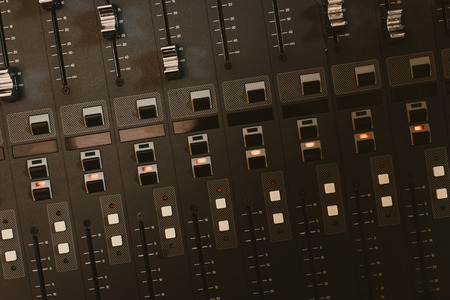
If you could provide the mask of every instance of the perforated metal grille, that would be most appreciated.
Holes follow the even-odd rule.
[[[443,49],[441,53],[442,57],[444,73],[444,77],[447,79],[450,79],[450,48],[445,48],[447,49]]]
[[[2,265],[4,279],[8,280],[11,279],[21,278],[25,276],[24,263],[23,264],[24,259],[23,252],[21,248],[20,240],[20,236],[17,224],[17,222],[14,210],[7,210],[3,211],[0,211],[0,220],[8,220],[8,223],[0,222],[0,231],[2,230],[11,228],[13,231],[14,237],[13,239],[5,240],[0,239],[0,253]],[[5,252],[15,250],[17,254],[17,260],[10,262],[6,262],[4,258]]]
[[[96,101],[83,103],[63,106],[60,108],[61,120],[64,135],[72,135],[92,132],[104,130],[109,129],[110,125],[106,101],[102,100]],[[104,120],[104,125],[101,126],[87,127],[84,125],[83,116],[83,108],[92,107],[95,106],[102,106],[103,110]]]
[[[277,79],[279,94],[280,102],[285,103],[326,97],[328,93],[325,72],[323,68],[315,68],[313,69],[300,70],[291,72],[281,73],[277,75]],[[319,72],[321,82],[322,92],[320,93],[308,95],[302,95],[300,76],[303,75],[314,74]]]
[[[42,109],[30,111],[11,114],[7,115],[7,122],[8,126],[9,136],[11,143],[20,143],[30,141],[36,141],[56,137],[55,127],[55,123],[53,113],[51,109],[47,108],[48,109]],[[35,115],[39,115],[42,114],[48,114],[50,122],[50,133],[46,134],[32,135],[29,121],[29,117]]]
[[[72,227],[68,204],[65,201],[60,203],[48,204],[47,209],[48,219],[51,232],[52,243],[55,257],[55,261],[57,272],[62,272],[74,270],[78,269],[77,259]],[[58,244],[62,243],[69,243],[70,252],[65,254],[59,254],[58,249]],[[55,232],[54,223],[60,221],[65,221],[66,225],[66,230],[62,232]],[[61,214],[57,214],[58,211]]]
[[[153,191],[155,203],[158,219],[158,225],[160,234],[162,253],[164,257],[170,257],[182,255],[184,254],[184,248],[179,216],[179,208],[174,187],[166,187],[162,188],[158,188]],[[162,217],[161,208],[164,206],[172,206],[172,216],[168,217]],[[168,228],[175,228],[176,237],[172,239],[166,239],[164,230]]]
[[[290,240],[292,239],[292,235],[291,231],[286,189],[285,186],[283,172],[279,171],[277,172],[265,173],[261,175],[262,184],[265,202],[266,212],[271,242],[278,242]],[[274,190],[279,190],[281,197],[280,201],[271,202],[270,197],[270,191]],[[273,214],[282,213],[283,215],[284,222],[280,224],[274,224]]]
[[[223,95],[226,111],[232,111],[242,109],[246,109],[267,106],[272,104],[272,94],[271,90],[270,81],[267,76],[261,76],[255,77],[231,81],[227,81],[222,83]],[[266,92],[266,96],[267,100],[263,102],[248,103],[246,100],[246,95],[245,84],[259,82],[264,80]]]
[[[215,88],[211,83],[207,85],[203,85],[172,90],[168,91],[168,97],[170,109],[171,117],[172,119],[176,119],[208,115],[217,113],[217,102]],[[201,91],[203,90],[210,90],[211,100],[211,109],[206,110],[194,111],[192,107],[190,93],[196,91]]]
[[[121,196],[120,194],[105,196],[100,197],[100,203],[105,233],[106,242],[108,246],[108,254],[109,260],[111,265],[120,264],[130,262],[130,257],[131,257],[128,243],[128,239],[125,218]],[[108,225],[108,214],[115,214],[116,212],[119,216],[119,224]],[[122,235],[122,242],[123,242],[121,246],[112,247],[111,238],[118,235]]]
[[[377,208],[378,222],[380,226],[386,226],[400,224],[400,219],[399,206],[397,194],[394,170],[391,155],[386,155],[384,156],[371,157],[370,161],[371,163],[372,178],[373,182],[376,206]],[[380,185],[378,178],[380,174],[389,174],[389,184]],[[383,207],[381,197],[391,196],[392,200],[392,206]]]
[[[382,86],[379,63],[377,60],[365,60],[367,61],[362,61],[345,64],[331,66],[333,81],[334,91],[336,95],[342,95],[359,92],[363,92],[375,90],[380,89]],[[355,70],[356,67],[371,66],[369,65],[374,65],[375,69],[375,84],[366,86],[357,86],[357,80]]]
[[[387,58],[387,68],[390,86],[394,87],[420,83],[430,82],[436,80],[436,72],[435,61],[433,52],[424,52],[420,53],[416,53],[399,56],[391,57]],[[410,60],[415,58],[426,57],[427,55],[430,59],[431,69],[431,77],[416,78],[412,78]]]
[[[238,243],[236,231],[236,226],[234,217],[233,204],[228,179],[219,179],[221,180],[208,181],[207,183],[210,206],[213,225],[215,236],[216,247],[218,250],[234,248],[238,246]],[[221,232],[219,229],[218,221],[228,220],[229,224],[229,230]],[[216,207],[216,200],[221,198],[225,198],[226,202],[226,208],[218,209]]]
[[[161,100],[161,97],[159,93],[148,93],[146,94],[136,95],[124,97],[116,98],[114,100],[114,106],[116,121],[118,127],[125,127],[137,125],[142,125],[155,123],[163,121],[163,112]],[[149,98],[156,98],[157,110],[157,117],[146,119],[139,119],[136,103],[137,100],[146,99]]]

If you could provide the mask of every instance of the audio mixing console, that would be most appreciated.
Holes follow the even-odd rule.
[[[450,172],[448,160],[450,107],[450,0],[18,0],[0,0],[0,135],[0,300],[58,299],[65,300],[211,299],[220,300],[262,299],[411,300],[450,300]]]

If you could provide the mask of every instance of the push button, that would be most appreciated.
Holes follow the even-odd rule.
[[[390,181],[389,174],[379,174],[378,177],[378,181],[379,185],[385,185],[390,183]]]
[[[437,167],[433,167],[433,176],[436,177],[441,177],[445,175],[445,170],[443,166],[435,166]]]
[[[70,248],[69,243],[61,243],[57,245],[58,249],[58,253],[61,254],[66,254],[70,252]]]
[[[27,160],[27,166],[28,172],[30,179],[36,179],[41,178],[48,177],[48,168],[47,159],[45,158],[41,158],[37,159]]]
[[[155,160],[155,154],[154,143],[152,142],[149,142],[145,143],[135,144],[134,147],[136,162],[139,163],[143,163],[154,162]]]
[[[33,200],[36,201],[47,200],[52,198],[52,194],[51,185],[49,180],[43,180],[45,181],[31,182],[31,189]]]
[[[161,206],[161,211],[162,217],[169,217],[173,215],[172,206],[163,206],[162,208]]]
[[[262,146],[264,145],[263,132],[262,126],[257,126],[255,127],[243,128],[243,132],[244,142],[245,147],[253,147]]]
[[[207,134],[203,134],[201,135],[193,136],[189,136],[188,139],[190,154],[195,156],[198,155],[208,154],[209,152],[209,146]]]
[[[10,262],[17,261],[17,252],[14,250],[10,251],[6,251],[4,255],[5,256],[5,260],[6,262]]]
[[[226,203],[226,199],[224,198],[220,198],[215,200],[216,209],[223,209],[227,207]]]
[[[145,99],[137,100],[136,103],[137,110],[139,119],[147,119],[154,118],[158,116],[156,100],[156,98],[148,98],[150,99]]]
[[[112,247],[118,247],[123,245],[123,240],[121,235],[115,235],[117,236],[112,236],[111,239],[111,243]]]
[[[308,162],[317,161],[322,159],[321,146],[321,144],[319,140],[316,141],[301,143],[302,157],[304,162]]]
[[[80,155],[83,171],[91,171],[99,169],[103,168],[102,167],[101,159],[100,150],[95,150],[93,151],[89,151],[81,152]]]
[[[85,185],[87,193],[93,193],[102,192],[106,190],[103,171],[98,173],[86,174],[84,176]]]
[[[313,74],[302,75],[301,74],[300,79],[302,94],[306,96],[309,95],[317,94],[322,92],[320,73],[315,73]]]
[[[103,110],[102,106],[97,106],[93,107],[83,108],[83,116],[84,122],[86,127],[91,127],[100,126],[104,125],[104,117]]]
[[[64,221],[59,221],[54,223],[54,230],[56,233],[61,232],[65,232],[67,230],[66,226],[66,222]]]
[[[281,200],[281,195],[279,190],[274,190],[276,191],[270,191],[269,193],[269,197],[271,202],[276,202]]]
[[[219,230],[220,232],[229,231],[230,227],[229,226],[229,221],[227,220],[222,220],[224,221],[220,221],[218,222]]]
[[[208,157],[204,157],[192,159],[191,162],[193,173],[194,178],[198,178],[203,177],[212,176],[212,172],[211,159],[208,155]]]
[[[157,184],[159,181],[158,171],[157,166],[155,163],[154,165],[150,165],[138,167],[138,173],[140,185],[148,185]]]
[[[440,200],[443,199],[447,199],[448,197],[448,193],[446,188],[442,188],[440,189],[436,189],[436,198]]]
[[[115,214],[110,214],[107,216],[108,224],[108,225],[112,225],[119,224],[120,221],[118,213],[113,213]]]
[[[193,111],[199,111],[208,110],[212,108],[211,99],[211,94],[210,90],[201,90],[203,91],[199,91],[191,92],[190,95],[191,99],[191,103]]]
[[[352,112],[353,127],[354,131],[357,131],[368,130],[372,129],[372,118],[371,111],[369,110],[364,110],[360,111]]]
[[[422,145],[431,143],[431,139],[430,128],[428,124],[424,124],[420,125],[410,126],[411,142],[413,146],[418,145]]]
[[[337,205],[333,205],[331,206],[327,206],[327,211],[329,217],[330,215],[330,217],[339,215],[338,207]]]
[[[50,121],[49,114],[43,114],[39,115],[29,116],[29,124],[31,132],[34,135],[47,134],[51,132],[50,125]]]
[[[411,76],[413,79],[420,78],[431,77],[431,64],[430,57],[426,56],[428,57],[423,57],[411,59],[410,58]]]
[[[360,154],[363,153],[372,152],[376,151],[375,139],[374,136],[373,132],[366,132],[368,133],[356,134],[354,135],[355,139],[356,148],[356,152]]]
[[[390,196],[383,196],[385,197],[381,197],[381,201],[382,207],[389,207],[393,206],[393,204],[392,197]]]
[[[406,106],[408,113],[408,119],[409,123],[412,123],[425,122],[428,120],[427,111],[427,106],[425,101],[421,101],[423,102],[419,102],[406,104]]]
[[[375,85],[376,83],[375,67],[374,65],[371,65],[367,66],[355,67],[356,83],[359,88],[360,87],[364,86]]]
[[[265,168],[267,167],[266,156],[265,149],[255,149],[257,150],[252,150],[246,151],[247,162],[248,170],[253,170]]]
[[[335,185],[334,183],[326,183],[328,184],[324,184],[324,188],[325,194],[334,194],[336,192]]]
[[[273,223],[276,224],[280,224],[284,223],[284,217],[283,213],[277,213],[273,214]]]
[[[8,240],[13,239],[14,236],[13,231],[10,227],[9,229],[5,229],[1,231],[2,240]]]
[[[253,103],[262,102],[266,101],[266,90],[265,83],[266,82],[262,81],[261,82],[257,82],[245,84],[246,98],[247,102],[249,103]]]
[[[174,239],[176,237],[176,233],[175,228],[167,228],[167,230],[166,228],[164,232],[165,234],[165,238],[168,239]]]

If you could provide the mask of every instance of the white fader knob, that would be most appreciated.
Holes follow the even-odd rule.
[[[54,0],[39,0],[39,4],[45,9],[51,9],[56,6],[56,1]]]
[[[386,26],[389,36],[390,40],[397,40],[404,39],[406,34],[404,30],[404,27],[402,23],[403,11],[403,9],[399,9],[395,10],[387,10]]]
[[[333,29],[339,29],[345,27],[347,24],[347,22],[344,15],[345,9],[343,5],[344,4],[344,0],[328,0],[327,3],[327,15],[330,27]]]
[[[164,73],[166,77],[166,78],[170,79],[177,78],[181,76],[181,72],[179,64],[179,60],[177,48],[175,45],[170,45],[161,48],[162,55],[164,68]]]
[[[116,38],[119,34],[119,30],[117,14],[117,10],[113,4],[104,4],[106,5],[101,5],[97,7],[98,15],[100,20],[101,26],[101,33],[105,39],[112,39]]]
[[[17,84],[15,74],[9,69],[0,69],[0,99],[6,101],[14,101],[17,99],[18,95]]]

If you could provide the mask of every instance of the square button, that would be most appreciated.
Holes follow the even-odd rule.
[[[436,177],[441,177],[445,175],[445,171],[443,166],[435,166],[437,167],[433,167],[433,176]]]
[[[379,174],[378,177],[378,181],[380,185],[390,184],[388,183],[390,183],[389,174]]]
[[[331,206],[327,206],[327,210],[328,216],[336,216],[340,213],[338,211],[338,207],[337,205],[333,205]]]
[[[389,207],[393,206],[393,204],[392,197],[390,196],[383,196],[385,197],[381,197],[381,201],[382,207]]]
[[[442,188],[440,189],[436,189],[436,198],[439,199],[447,199],[448,197],[448,193],[446,188]]]
[[[10,227],[9,229],[5,229],[1,231],[2,240],[6,240],[13,239],[14,236],[13,231]]]
[[[12,262],[17,260],[17,252],[14,250],[10,251],[5,252],[5,261],[8,262]]]
[[[161,208],[161,212],[163,217],[168,217],[173,215],[172,206],[164,206],[162,207]]]
[[[226,203],[226,199],[224,198],[220,198],[215,200],[216,208],[219,209],[223,209],[227,207]]]
[[[326,183],[328,184],[324,184],[324,189],[326,194],[332,194],[336,192],[335,188],[335,184],[333,183]]]
[[[284,223],[284,217],[283,213],[275,213],[277,214],[273,214],[273,220],[274,224],[280,224]]]
[[[175,228],[168,228],[164,230],[165,234],[165,238],[168,239],[174,239],[176,236]]]
[[[222,220],[224,221],[219,221],[218,223],[219,227],[219,231],[223,232],[225,231],[229,231],[229,221],[227,220]]]
[[[59,221],[54,223],[54,231],[57,232],[63,232],[67,230],[65,221]]]
[[[108,224],[111,225],[118,224],[120,222],[118,213],[113,213],[115,214],[109,214],[107,218],[108,218]]]
[[[279,190],[274,190],[276,191],[270,191],[269,196],[270,196],[270,200],[271,202],[280,201],[281,199],[281,195]]]
[[[58,244],[58,253],[61,254],[65,254],[70,252],[70,248],[68,243],[62,243]]]
[[[115,247],[122,246],[123,244],[123,240],[121,235],[117,235],[112,237],[111,238],[111,243],[113,247]]]

